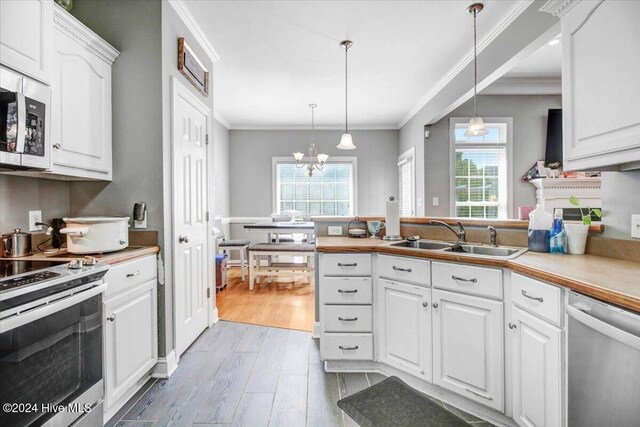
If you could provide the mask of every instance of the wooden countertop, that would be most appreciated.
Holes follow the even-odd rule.
[[[625,308],[640,312],[640,263],[592,255],[562,255],[528,252],[512,260],[474,257],[466,255],[457,255],[451,252],[429,251],[398,247],[388,247],[389,242],[378,239],[356,239],[345,237],[317,237],[315,249],[319,252],[376,252],[474,264],[511,269],[512,271],[565,287]]]
[[[105,254],[99,257],[97,261],[109,264],[115,264],[151,254],[155,254],[160,252],[160,246],[142,246],[141,247],[133,249]],[[28,257],[14,258],[0,258],[0,259],[18,261],[16,260],[35,261],[68,261],[73,258],[83,258],[85,255],[79,255],[69,254],[65,249],[56,253],[50,253],[38,252]]]

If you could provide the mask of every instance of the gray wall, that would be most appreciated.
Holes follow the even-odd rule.
[[[603,222],[605,226],[604,237],[622,239],[631,239],[630,235],[631,229],[631,214],[640,214],[640,170],[625,172],[602,172],[602,198]]]
[[[28,230],[28,210],[41,210],[44,222],[49,222],[53,218],[59,218],[69,215],[69,184],[64,181],[57,181],[7,175],[0,175],[0,233],[6,233],[16,228],[21,228],[26,231]]]
[[[272,214],[272,157],[292,157],[292,153],[296,151],[306,152],[310,139],[310,130],[230,130],[230,200],[232,217],[264,217]],[[335,156],[357,156],[357,215],[383,215],[387,198],[392,195],[397,196],[398,186],[397,170],[398,142],[398,132],[394,130],[373,130],[351,131],[357,150],[345,151],[335,148],[343,132],[339,130],[316,131],[316,142],[319,152]]]
[[[478,96],[478,110],[481,115],[487,117],[513,117],[513,164],[512,168],[513,194],[513,212],[517,216],[517,206],[535,205],[535,191],[532,185],[520,181],[520,177],[538,160],[543,159],[546,142],[547,109],[552,108],[561,108],[561,96]],[[450,114],[432,125],[430,137],[426,140],[424,148],[425,204],[425,215],[430,216],[450,216],[449,117],[470,117],[473,112],[473,102],[468,101]],[[439,197],[439,207],[432,206],[432,197]],[[413,135],[413,139],[419,139],[423,135]]]
[[[229,169],[229,129],[214,119],[213,134],[213,150],[214,174],[213,178],[215,205],[214,210],[215,214],[225,218],[230,216],[230,192]]]

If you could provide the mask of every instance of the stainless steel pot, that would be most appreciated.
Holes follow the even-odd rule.
[[[2,239],[3,247],[2,256],[12,258],[23,257],[32,255],[31,234],[22,231],[18,227],[11,233],[2,235]]]

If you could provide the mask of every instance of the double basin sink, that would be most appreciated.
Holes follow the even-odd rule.
[[[400,247],[409,248],[427,251],[434,251],[453,252],[457,254],[465,254],[491,258],[500,259],[514,259],[528,250],[524,248],[498,247],[479,244],[467,243],[455,243],[435,241],[425,240],[410,241],[406,240],[389,244],[392,247]]]

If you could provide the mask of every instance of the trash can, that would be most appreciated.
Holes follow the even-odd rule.
[[[216,268],[216,291],[222,291],[227,285],[227,254],[219,254],[215,256]]]

